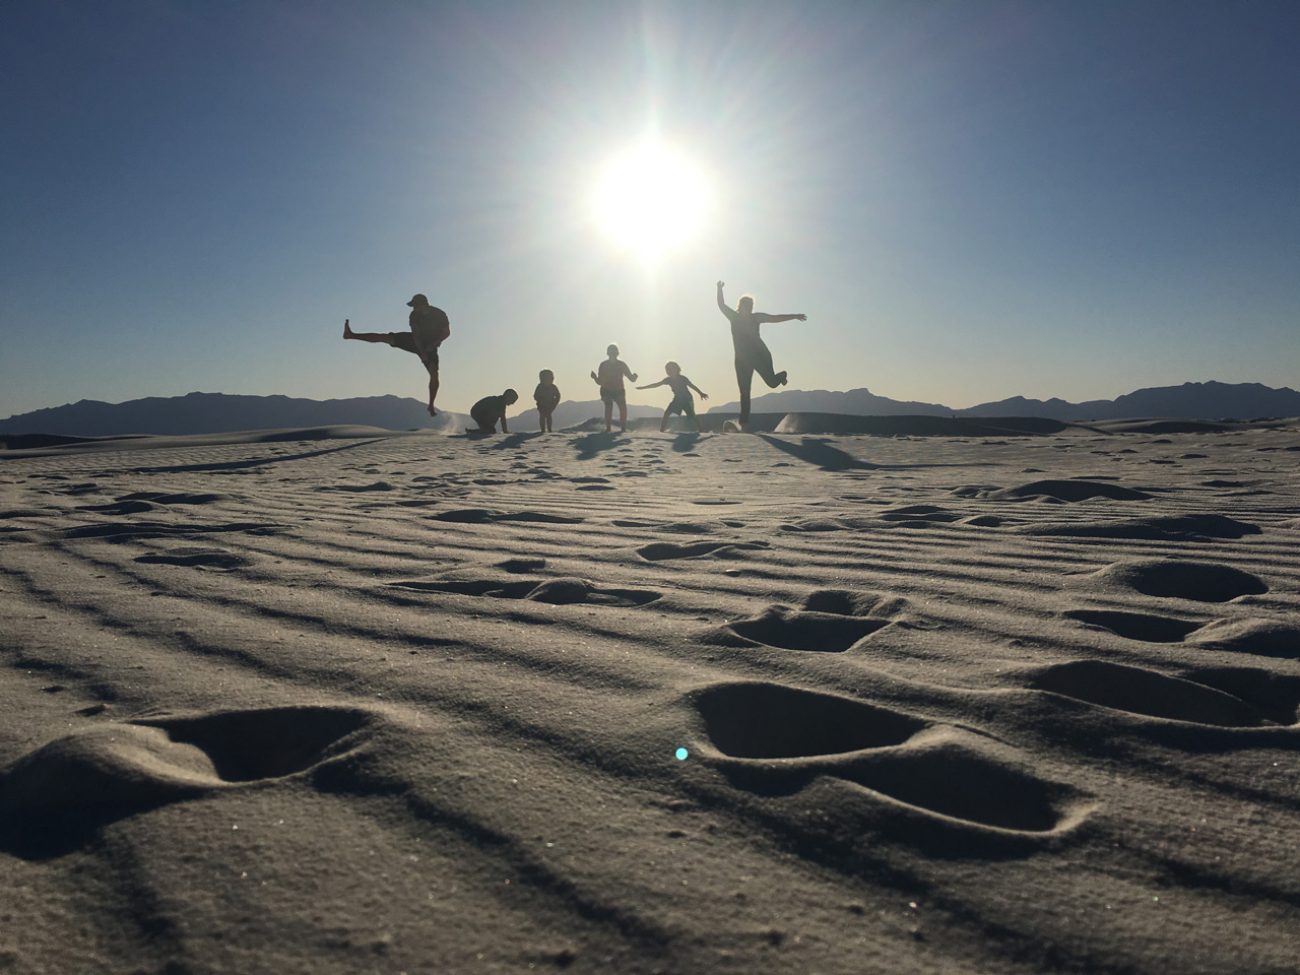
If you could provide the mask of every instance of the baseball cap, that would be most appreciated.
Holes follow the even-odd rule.
[[[423,294],[415,294],[409,302],[407,302],[408,306],[413,307],[420,305],[428,305],[429,303],[427,297]]]

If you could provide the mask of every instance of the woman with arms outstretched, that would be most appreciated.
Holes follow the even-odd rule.
[[[736,310],[727,306],[723,297],[724,281],[717,281],[717,305],[730,322],[735,356],[735,367],[740,396],[739,424],[743,430],[749,421],[752,378],[756,371],[771,389],[786,385],[788,379],[786,371],[774,372],[771,353],[760,337],[760,325],[764,323],[776,323],[794,320],[805,321],[807,316],[801,313],[777,315],[753,311],[753,298],[747,295],[740,298]]]

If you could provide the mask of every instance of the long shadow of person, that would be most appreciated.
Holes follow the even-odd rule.
[[[597,432],[576,438],[573,442],[578,451],[577,460],[583,461],[593,459],[602,452],[618,445],[630,442],[628,438],[611,432]]]
[[[520,432],[512,434],[500,440],[495,442],[493,446],[498,449],[507,448],[513,448],[521,446],[525,443],[540,436],[540,431],[533,431],[531,432]]]
[[[831,445],[827,441],[805,437],[799,445],[764,434],[756,435],[773,447],[796,458],[801,461],[827,471],[866,470],[879,470],[880,466],[855,458],[846,452]]]
[[[824,439],[804,437],[799,445],[767,434],[755,434],[773,447],[803,462],[831,472],[893,470],[909,470],[926,468],[988,466],[976,463],[877,464],[861,460],[834,446]]]
[[[676,452],[687,452],[693,449],[701,439],[701,435],[697,432],[685,432],[677,435],[674,439],[672,445],[672,450]]]

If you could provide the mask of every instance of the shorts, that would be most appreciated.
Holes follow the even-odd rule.
[[[669,405],[666,412],[668,416],[680,413],[687,417],[695,417],[695,412],[693,398],[689,395],[675,397]]]
[[[491,432],[495,432],[497,422],[498,418],[489,414],[485,411],[476,412],[471,409],[471,417],[477,425],[480,431]]]
[[[609,389],[602,387],[600,391],[600,396],[603,403],[610,404],[616,404],[626,408],[626,392],[624,388],[613,389]]]
[[[409,332],[388,333],[389,344],[393,347],[418,355],[418,351],[415,345],[413,334]],[[430,352],[426,365],[431,373],[436,373],[439,368],[438,350],[436,348]]]

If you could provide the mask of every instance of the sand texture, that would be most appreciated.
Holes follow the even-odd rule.
[[[476,439],[341,428],[240,437],[133,439],[9,452],[0,467],[0,971],[25,973],[410,972],[1296,972],[1300,952],[1300,427],[1294,424],[1178,432],[1129,427],[989,438],[569,433]]]

